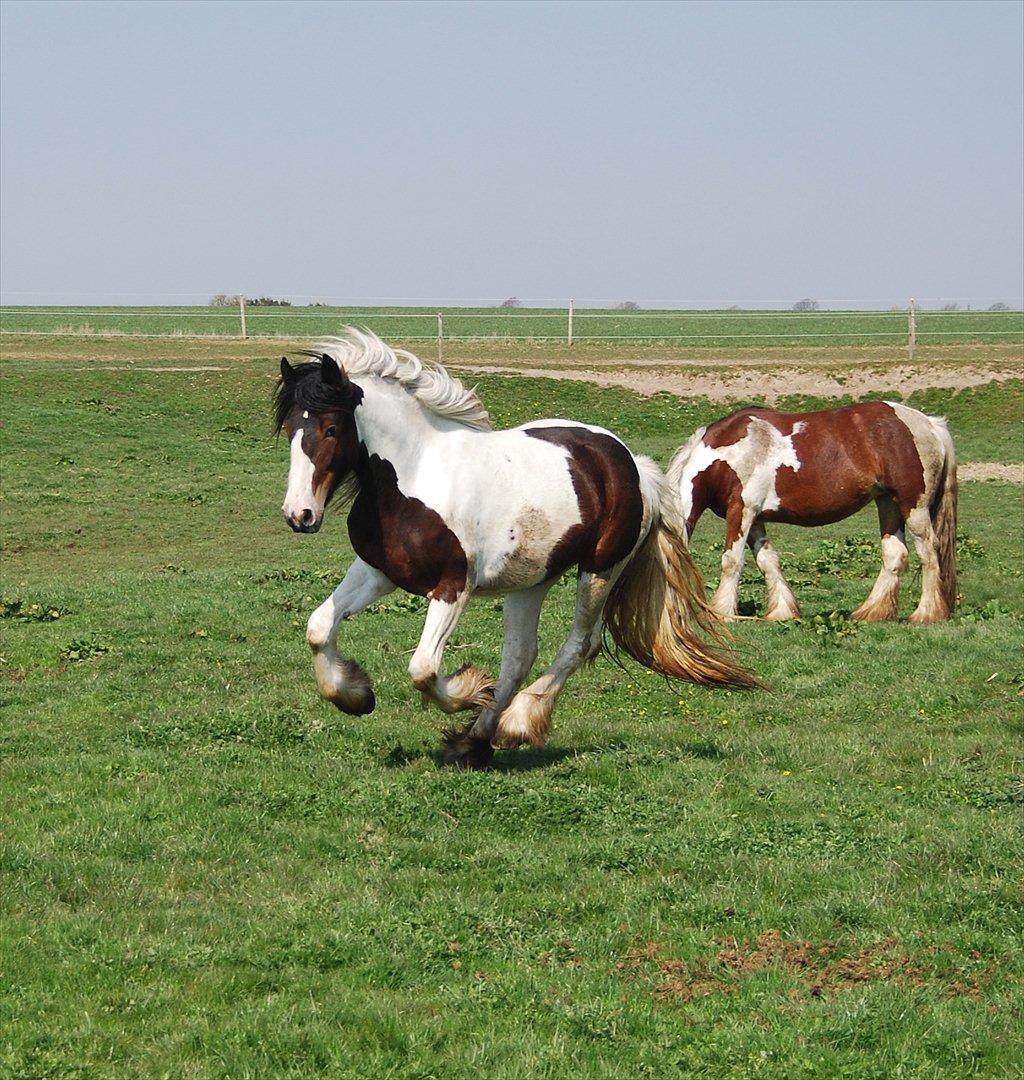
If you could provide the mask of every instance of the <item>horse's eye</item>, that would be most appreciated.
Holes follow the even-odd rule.
[[[335,437],[337,433],[337,429],[335,425],[331,425],[326,429],[325,433],[325,437]]]

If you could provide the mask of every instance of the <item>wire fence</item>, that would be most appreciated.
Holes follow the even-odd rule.
[[[485,341],[560,342],[566,346],[635,343],[658,343],[701,346],[811,345],[905,345],[911,356],[918,344],[1024,342],[1024,312],[1017,310],[924,310],[912,300],[904,307],[885,310],[812,306],[800,311],[766,308],[686,310],[593,307],[570,300],[562,307],[439,306],[435,308],[403,306],[259,304],[238,297],[222,299],[221,306],[4,305],[0,310],[0,333],[53,336],[83,334],[150,337],[306,338],[335,333],[342,324],[364,325],[393,340],[409,342],[436,341],[440,358],[445,342]]]

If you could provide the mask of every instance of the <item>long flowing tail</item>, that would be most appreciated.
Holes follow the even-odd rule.
[[[648,459],[637,459],[646,498],[654,510],[654,521],[643,543],[617,581],[605,609],[606,624],[615,645],[643,665],[667,677],[683,679],[703,685],[751,688],[762,685],[755,675],[740,665],[725,645],[725,634],[706,602],[702,578],[690,555],[675,501],[657,466]]]
[[[956,455],[954,443],[943,418],[929,417],[943,450],[944,460],[942,469],[931,504],[930,513],[935,536],[939,569],[941,595],[948,615],[952,614],[956,605],[957,591],[956,539],[957,523],[957,504],[958,492]]]

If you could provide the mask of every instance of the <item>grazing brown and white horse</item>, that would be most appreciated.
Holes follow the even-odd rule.
[[[876,401],[816,412],[788,414],[761,407],[744,408],[697,431],[676,456],[668,471],[668,481],[679,496],[688,536],[707,507],[727,522],[720,581],[710,607],[722,618],[734,618],[746,544],[750,546],[768,587],[767,620],[782,620],[799,616],[797,603],[781,572],[778,555],[767,538],[765,522],[815,526],[842,520],[874,500],[879,514],[883,566],[869,596],[852,617],[875,622],[897,617],[900,576],[908,561],[905,530],[912,534],[922,568],[922,596],[910,622],[931,623],[949,618],[956,603],[956,565],[955,554],[957,487],[955,450],[946,422],[898,403]]]
[[[342,657],[337,641],[340,624],[397,587],[430,599],[422,636],[408,668],[414,686],[444,711],[480,710],[467,728],[448,733],[446,761],[466,767],[485,767],[496,749],[544,743],[556,699],[571,674],[600,650],[605,623],[619,648],[660,673],[709,685],[750,686],[757,681],[724,652],[701,639],[702,630],[715,638],[714,622],[659,468],[649,459],[635,456],[610,431],[564,420],[539,420],[511,430],[493,431],[480,399],[439,366],[425,365],[409,352],[391,349],[376,336],[349,328],[343,337],[327,339],[310,354],[318,361],[291,366],[284,357],[276,397],[276,426],[289,440],[291,461],[283,514],[295,532],[317,532],[332,496],[351,501],[347,530],[357,556],[338,588],[308,619],[307,638],[321,695],[349,714],[368,714],[376,704],[369,677],[355,661]],[[442,675],[443,650],[473,592],[504,595],[505,639],[498,682],[476,667]],[[549,668],[525,689],[519,690],[536,659],[538,617],[547,592],[563,572],[574,565],[580,571],[572,633]]]

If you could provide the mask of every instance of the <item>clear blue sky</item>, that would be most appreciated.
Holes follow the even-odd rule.
[[[2,19],[2,285],[5,302],[203,299],[216,292],[359,299],[607,298],[703,306],[817,299],[887,303],[915,297],[1020,305],[1024,294],[1024,95],[1021,3],[674,4],[627,3],[27,3],[5,0]]]

